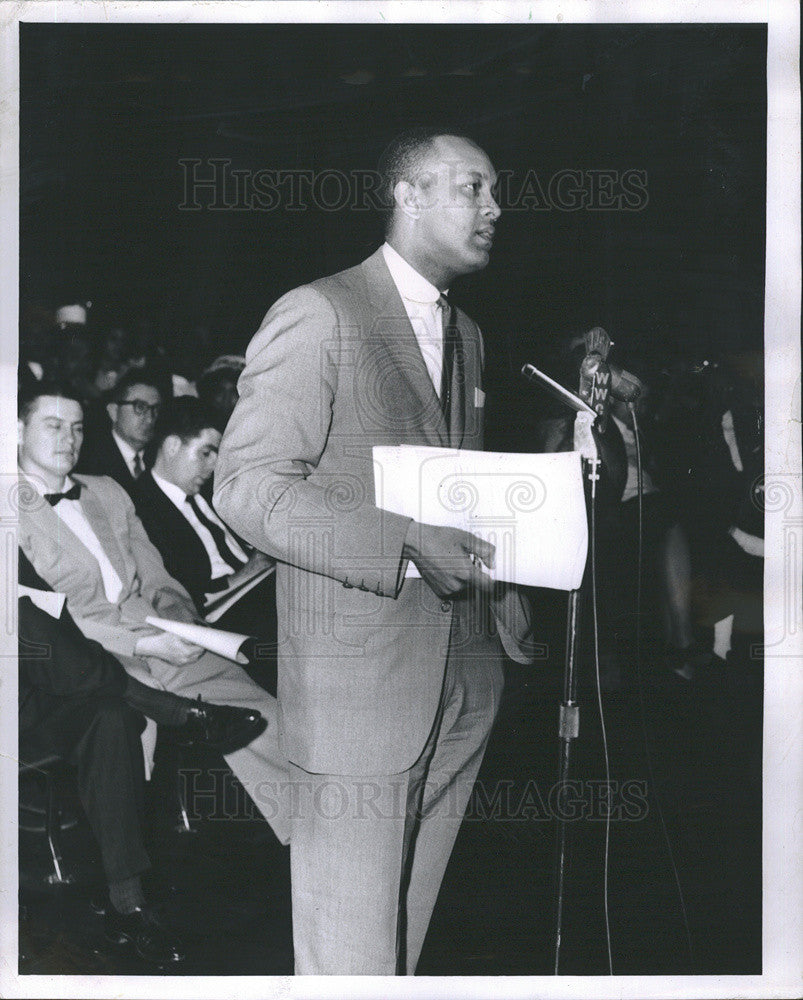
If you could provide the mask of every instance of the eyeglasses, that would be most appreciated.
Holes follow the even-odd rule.
[[[121,401],[118,406],[128,405],[132,407],[134,412],[138,416],[143,416],[146,414],[152,414],[154,418],[157,417],[161,407],[161,403],[151,404],[139,399]]]

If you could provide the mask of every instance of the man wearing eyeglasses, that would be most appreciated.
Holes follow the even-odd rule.
[[[112,476],[130,495],[137,480],[147,467],[145,451],[153,436],[159,410],[169,390],[157,374],[141,369],[132,369],[120,379],[106,408],[111,425],[91,437],[87,436],[76,471],[94,475]]]

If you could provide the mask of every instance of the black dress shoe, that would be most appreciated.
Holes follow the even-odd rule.
[[[258,710],[204,703],[199,695],[197,702],[188,711],[188,720],[175,731],[177,742],[185,746],[202,745],[216,750],[225,755],[231,753],[249,744],[267,728],[267,722]]]
[[[108,903],[104,919],[104,934],[107,941],[120,946],[132,945],[139,957],[150,964],[162,966],[178,963],[184,960],[184,948],[179,939],[169,931],[150,908],[138,908],[128,914],[121,914]]]

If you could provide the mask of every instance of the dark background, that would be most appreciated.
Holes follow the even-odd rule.
[[[299,283],[360,261],[381,242],[381,220],[375,210],[320,210],[306,197],[302,208],[212,210],[213,192],[198,192],[199,211],[186,211],[184,159],[201,159],[198,175],[211,176],[210,158],[229,160],[231,170],[372,170],[387,140],[402,127],[436,122],[476,137],[500,171],[507,170],[507,202],[488,269],[463,281],[454,296],[480,323],[488,341],[489,430],[512,440],[532,403],[517,374],[527,359],[557,374],[553,352],[559,338],[601,323],[616,343],[612,359],[660,364],[678,357],[691,361],[763,347],[766,107],[766,28],[762,25],[514,25],[20,25],[21,308],[91,299],[95,325],[146,323],[166,345],[190,345],[202,326],[223,351],[242,350],[272,301]],[[545,192],[557,171],[645,171],[647,202],[636,211],[510,204],[530,171]],[[222,197],[235,200],[233,181]]]

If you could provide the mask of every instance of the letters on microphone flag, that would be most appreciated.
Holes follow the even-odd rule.
[[[488,574],[497,581],[562,590],[574,590],[580,587],[588,551],[588,532],[580,453],[575,452],[548,454],[521,454],[466,451],[409,445],[373,447],[376,506],[423,523],[464,529],[492,543],[496,548],[495,566]],[[406,576],[419,576],[412,562]]]

